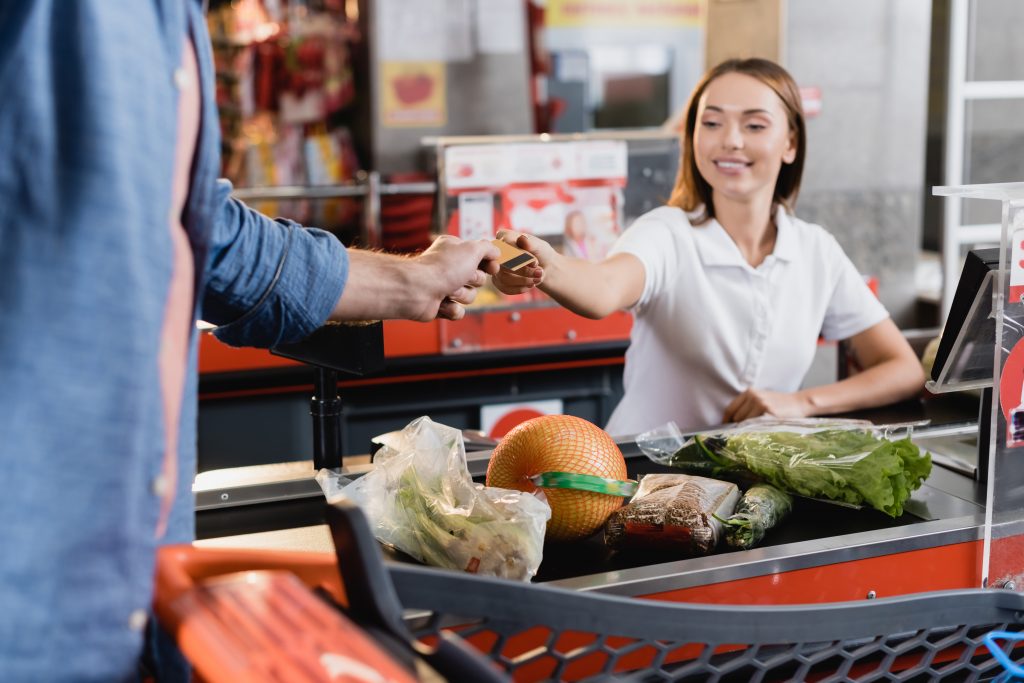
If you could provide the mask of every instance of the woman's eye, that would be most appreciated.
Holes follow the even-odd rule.
[[[763,124],[753,123],[747,125],[749,130],[757,132],[764,130],[767,126]]]
[[[703,121],[702,124],[703,127],[711,129],[717,128],[721,125],[717,122],[713,121]]]

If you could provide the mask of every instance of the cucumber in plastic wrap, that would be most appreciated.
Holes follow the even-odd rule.
[[[792,496],[776,487],[765,484],[759,484],[750,487],[741,497],[732,515],[721,520],[725,525],[725,540],[729,546],[741,549],[749,549],[760,543],[768,530],[775,526],[788,514],[792,507]]]

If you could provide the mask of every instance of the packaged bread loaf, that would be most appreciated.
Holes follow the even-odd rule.
[[[723,524],[716,518],[726,518],[731,515],[740,496],[738,487],[733,483],[683,474],[650,474],[642,478],[637,492],[629,503],[612,514],[605,527],[605,543],[613,548],[639,548],[673,550],[690,555],[703,555],[712,552],[723,533]]]

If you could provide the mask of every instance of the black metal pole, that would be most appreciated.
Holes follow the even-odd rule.
[[[313,451],[314,468],[318,470],[322,468],[339,469],[343,466],[341,442],[341,402],[337,391],[338,379],[337,371],[318,365],[315,380],[314,393],[311,400],[311,415],[313,419],[314,436]]]

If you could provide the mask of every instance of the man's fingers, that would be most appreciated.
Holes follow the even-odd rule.
[[[445,298],[448,300],[460,304],[467,305],[471,304],[475,299],[476,295],[476,289],[468,286],[463,286]]]
[[[496,275],[500,270],[500,264],[498,259],[485,259],[480,263],[479,268],[488,275]]]
[[[465,316],[465,310],[462,305],[448,298],[442,301],[438,311],[437,317],[450,320],[458,320]]]
[[[498,248],[488,240],[477,240],[476,243],[481,250],[480,259],[483,260],[496,260],[500,258],[501,253]]]

